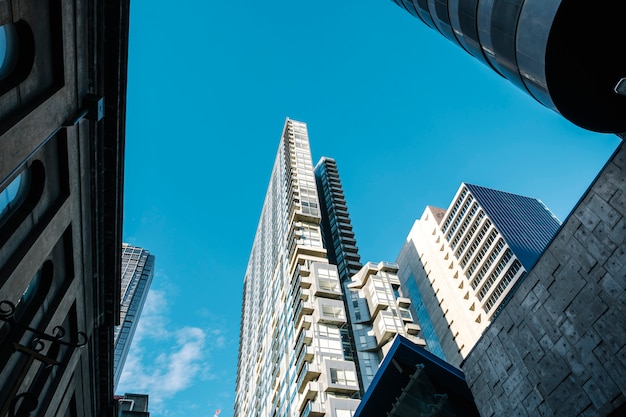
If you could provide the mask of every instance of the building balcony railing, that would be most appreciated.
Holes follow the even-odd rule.
[[[416,335],[420,333],[421,329],[421,328],[418,324],[414,323],[405,323],[405,329],[407,333],[408,334],[412,335]]]
[[[298,392],[303,393],[306,388],[306,383],[318,378],[321,373],[317,365],[312,363],[306,363],[303,368],[298,378],[297,383]]]
[[[305,329],[310,329],[311,325],[312,325],[313,319],[310,315],[303,315],[301,319],[297,324],[296,322],[296,330],[299,331],[304,328]]]
[[[308,301],[303,301],[301,300],[296,311],[294,318],[294,322],[296,323],[297,328],[300,322],[300,321],[304,315],[309,315],[313,313],[314,309],[314,307],[312,303]]]
[[[299,417],[322,417],[327,416],[323,406],[320,403],[312,401],[313,400],[309,399]],[[309,383],[312,384],[314,383]]]
[[[396,300],[397,303],[399,307],[406,308],[410,307],[411,303],[411,301],[409,298],[405,297],[398,297]]]

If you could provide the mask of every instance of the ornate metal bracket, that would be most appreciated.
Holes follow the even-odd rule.
[[[46,367],[62,365],[59,361],[42,353],[47,344],[58,344],[72,348],[79,348],[87,344],[88,340],[86,332],[77,332],[72,341],[63,340],[67,331],[61,326],[54,326],[52,335],[15,321],[15,304],[4,299],[0,304],[0,320],[8,324],[10,328],[16,328],[34,335],[29,346],[25,346],[14,340],[9,341],[13,346],[14,351],[27,356],[28,360],[12,387],[7,401],[0,410],[0,417],[5,417],[8,412],[9,417],[27,417],[38,407],[38,395],[27,392],[17,394],[20,387],[33,363],[36,361],[40,362]]]
[[[12,327],[14,326],[22,330],[27,331],[35,335],[35,337],[31,343],[31,346],[35,351],[40,352],[45,346],[43,342],[44,340],[63,345],[76,348],[84,346],[89,341],[85,332],[77,332],[76,334],[75,341],[69,341],[61,340],[65,337],[66,331],[62,326],[55,326],[53,329],[53,334],[48,334],[28,326],[20,323],[15,320],[14,316],[16,308],[15,304],[6,300],[0,301],[0,320],[6,322]]]

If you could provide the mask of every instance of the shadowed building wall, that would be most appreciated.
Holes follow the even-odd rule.
[[[626,258],[626,149],[622,143],[524,280],[520,282],[512,297],[470,353],[462,366],[482,417],[509,415],[608,416],[624,415],[626,409]]]

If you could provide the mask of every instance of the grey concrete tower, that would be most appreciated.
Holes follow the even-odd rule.
[[[601,132],[621,133],[626,131],[626,96],[616,93],[615,88],[621,78],[626,77],[626,56],[623,52],[623,17],[626,13],[626,2],[613,0],[599,0],[592,3],[574,0],[392,0],[397,4],[461,47],[467,52],[519,87],[544,105],[560,113],[570,121],[584,128]]]

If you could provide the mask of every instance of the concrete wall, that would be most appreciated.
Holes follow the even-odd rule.
[[[625,411],[626,401],[626,147],[621,145],[564,225],[507,305],[484,334],[461,366],[482,416],[608,416],[621,407],[617,414]]]

